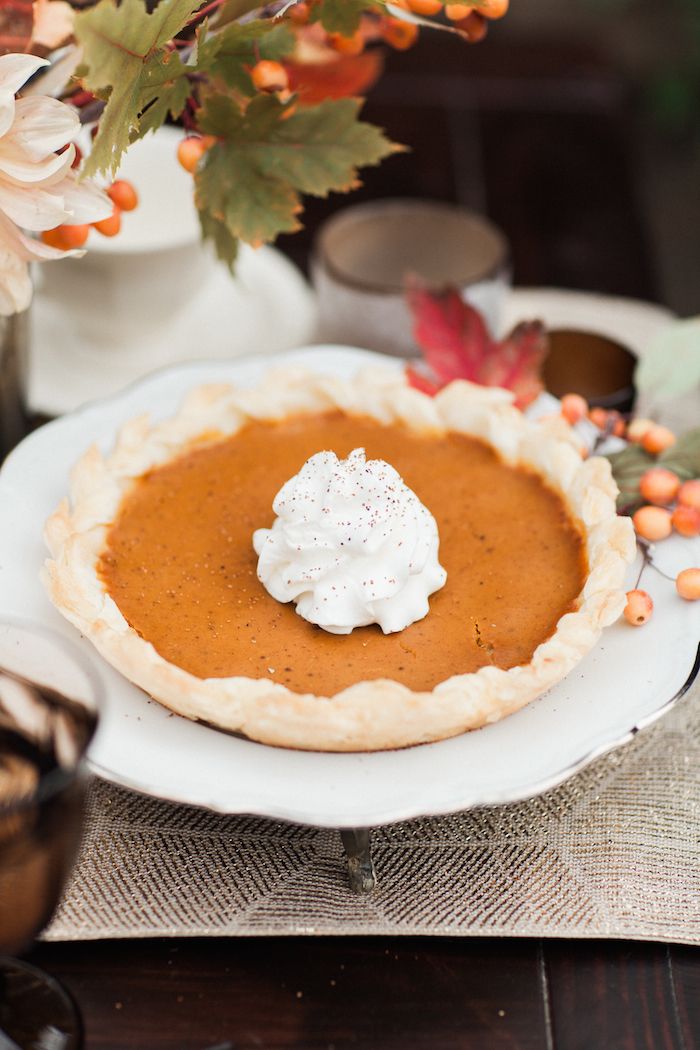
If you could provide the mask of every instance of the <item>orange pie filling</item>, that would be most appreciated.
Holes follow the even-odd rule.
[[[563,498],[532,470],[507,465],[487,443],[461,434],[432,435],[335,412],[274,422],[251,422],[231,437],[186,452],[135,481],[111,527],[99,566],[100,578],[131,627],[167,661],[199,677],[268,678],[298,692],[329,696],[360,681],[390,678],[418,691],[428,691],[450,676],[473,672],[488,664],[504,669],[528,663],[537,647],[554,633],[559,618],[576,608],[588,571],[584,539]],[[272,501],[281,487],[316,451],[331,450],[342,458],[358,447],[392,465],[436,519],[440,540],[439,558],[447,573],[446,585],[431,596],[429,615],[397,633],[384,635],[378,626],[361,627],[344,636],[330,634],[300,618],[293,605],[276,602],[258,579],[252,532],[273,523]]]

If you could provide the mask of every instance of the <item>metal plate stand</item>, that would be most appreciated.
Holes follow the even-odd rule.
[[[340,831],[341,839],[347,858],[349,880],[351,889],[356,893],[363,894],[372,892],[376,886],[376,876],[371,854],[371,844],[370,840],[371,828],[354,828]]]

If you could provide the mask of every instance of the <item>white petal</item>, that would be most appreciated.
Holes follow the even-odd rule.
[[[16,102],[13,94],[9,92],[0,91],[0,137],[4,136],[10,129],[14,120]]]
[[[0,249],[0,315],[8,315],[22,311],[28,307],[32,297],[32,284],[29,276],[27,263],[9,251]]]
[[[0,90],[14,95],[29,78],[41,67],[50,65],[49,61],[29,54],[10,53],[0,57]]]
[[[12,141],[11,133],[0,140],[0,175],[18,184],[27,183],[43,183],[47,184],[60,180],[72,164],[75,154],[74,146],[69,146],[60,156],[50,152],[43,161],[38,162],[27,156],[25,152]]]
[[[42,231],[51,229],[66,222],[70,221],[72,214],[66,210],[65,202],[61,193],[44,191],[31,185],[19,186],[0,180],[0,209],[17,225],[32,231]]]
[[[76,69],[82,59],[82,50],[77,44],[71,44],[61,49],[61,57],[53,60],[51,66],[22,90],[22,97],[27,97],[31,95],[46,95],[55,97],[61,95]],[[52,4],[56,1],[51,0]]]
[[[16,100],[15,117],[10,134],[13,142],[33,159],[39,161],[72,141],[80,129],[80,121],[76,110],[56,99],[43,96],[34,96]]]
[[[45,244],[40,240],[28,237],[17,227],[0,210],[0,242],[10,251],[21,259],[27,261],[49,261],[69,257],[81,257],[85,254],[84,250],[71,250],[65,252]]]
[[[90,223],[99,221],[110,216],[114,209],[114,204],[107,195],[90,180],[78,181],[75,172],[71,171],[64,180],[52,187],[52,192],[61,193],[64,199],[64,206],[72,224]]]

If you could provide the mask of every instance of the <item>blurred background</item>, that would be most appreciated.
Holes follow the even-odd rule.
[[[363,174],[365,186],[352,199],[397,195],[425,196],[452,200],[485,212],[504,229],[513,246],[514,283],[603,291],[658,301],[686,317],[700,311],[700,0],[513,0],[506,18],[492,24],[486,40],[472,47],[441,33],[423,31],[418,45],[409,52],[388,54],[385,73],[371,93],[365,113],[412,149]],[[317,222],[345,202],[339,197],[307,203],[305,235],[283,238],[279,245],[303,266]]]

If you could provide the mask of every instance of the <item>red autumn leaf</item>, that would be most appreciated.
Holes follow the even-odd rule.
[[[516,396],[516,405],[522,409],[532,402],[542,390],[541,367],[548,350],[548,339],[541,321],[521,322],[504,340],[496,341],[491,337],[480,313],[463,299],[455,288],[436,293],[418,285],[408,289],[408,301],[414,317],[414,337],[423,354],[428,370],[428,376],[411,368],[407,369],[408,378],[413,386],[427,393],[433,393],[454,379],[463,379],[480,385],[501,387],[511,390]]]
[[[364,95],[373,85],[380,76],[383,66],[383,58],[379,50],[370,50],[356,56],[342,56],[332,52],[327,60],[316,62],[304,62],[292,60],[284,62],[289,76],[291,90],[299,94],[301,102],[307,105],[313,105],[329,98],[334,99]]]
[[[13,4],[0,4],[0,55],[12,52],[26,52],[29,48],[33,26],[33,9],[32,0],[14,0]]]

